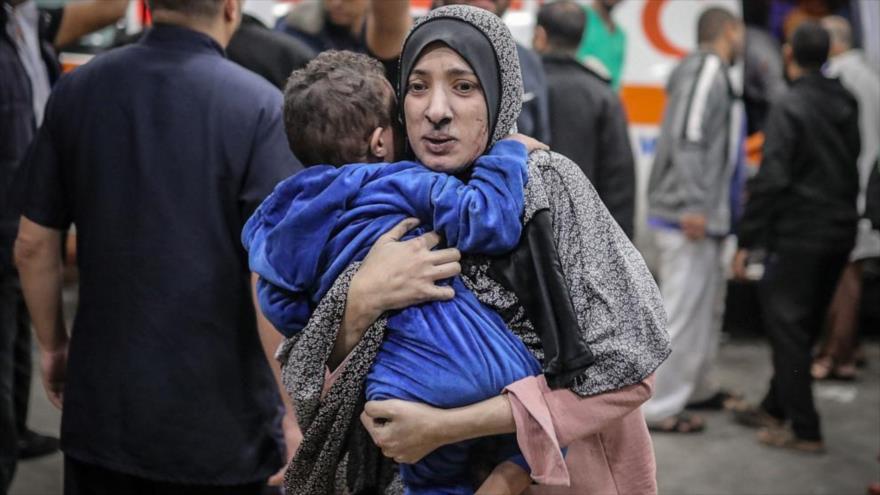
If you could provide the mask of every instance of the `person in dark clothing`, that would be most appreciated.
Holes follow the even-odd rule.
[[[24,459],[47,454],[58,450],[58,439],[33,432],[27,426],[32,368],[31,355],[30,319],[23,298],[17,273],[12,263],[12,250],[18,226],[18,216],[8,201],[14,191],[11,186],[25,152],[42,120],[44,108],[52,86],[61,73],[55,50],[91,31],[113,23],[123,15],[129,0],[79,2],[56,9],[40,9],[33,0],[1,0],[0,5],[0,433],[0,494],[5,494],[14,474],[17,459]]]
[[[633,222],[635,203],[635,165],[628,134],[627,121],[620,100],[603,78],[576,60],[575,55],[583,33],[586,16],[583,9],[571,0],[543,5],[538,13],[534,39],[535,50],[541,55],[547,77],[550,112],[551,146],[558,152],[574,161],[591,181],[608,209],[629,238],[633,237]]]
[[[524,92],[523,96],[522,111],[517,120],[517,131],[545,143],[550,143],[551,137],[547,80],[541,60],[535,52],[517,42],[516,46],[522,74]],[[500,17],[506,12],[511,2],[506,0],[433,0],[433,9],[446,5],[463,4],[483,8],[492,12]]]
[[[309,2],[303,2],[292,7],[287,15],[278,20],[274,29],[285,33],[309,46],[314,52],[318,53],[329,50],[346,50],[362,53],[366,43],[364,25],[368,16],[369,0],[320,0]]]
[[[299,40],[271,30],[255,17],[248,14],[243,14],[241,24],[226,49],[227,57],[234,62],[260,75],[282,91],[292,71],[303,67],[317,54],[314,50]]]
[[[286,463],[281,426],[285,410],[275,377],[261,346],[246,257],[239,240],[244,222],[276,184],[301,168],[288,147],[283,124],[281,93],[264,79],[225,59],[223,49],[239,25],[239,0],[151,0],[155,25],[137,43],[105,53],[59,80],[48,102],[44,121],[25,160],[16,188],[24,191],[15,257],[40,349],[44,386],[51,402],[62,410],[61,447],[65,455],[65,494],[126,493],[257,493]],[[61,312],[61,235],[73,222],[76,226],[79,275],[79,305],[71,334],[67,334]]]
[[[766,140],[759,174],[748,184],[748,203],[738,231],[739,247],[732,269],[737,277],[744,278],[746,261],[751,251],[762,248],[768,252],[759,291],[763,318],[772,345],[774,374],[762,405],[735,412],[737,421],[752,426],[763,426],[757,438],[764,444],[808,452],[823,452],[819,417],[814,405],[810,370],[812,346],[818,337],[830,299],[855,240],[858,217],[856,203],[859,188],[858,161],[860,146],[857,101],[837,79],[826,78],[820,71],[829,54],[829,35],[818,23],[806,22],[795,31],[790,46],[785,47],[788,75],[793,84],[771,110],[766,123]]]
[[[880,230],[880,157],[879,155],[869,177],[866,194],[866,201],[864,217],[870,220],[873,230]]]
[[[288,15],[278,20],[275,29],[289,35],[307,45],[317,54],[329,50],[345,50],[366,54],[380,61],[385,68],[388,79],[395,85],[398,78],[398,67],[399,49],[412,22],[409,12],[409,0],[317,0],[300,3],[292,7]]]

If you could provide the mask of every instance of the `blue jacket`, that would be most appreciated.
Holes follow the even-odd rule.
[[[241,239],[248,251],[251,271],[260,275],[258,293],[262,310],[279,331],[289,336],[302,329],[316,305],[348,265],[362,260],[379,237],[407,217],[419,217],[424,228],[432,228],[443,236],[447,244],[468,252],[499,254],[509,251],[517,245],[522,228],[523,190],[527,176],[525,147],[517,142],[502,141],[494,146],[491,153],[478,157],[469,184],[447,174],[434,172],[415,162],[348,165],[340,168],[325,166],[312,167],[280,183],[245,225]]]

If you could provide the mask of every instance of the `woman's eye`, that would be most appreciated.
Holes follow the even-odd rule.
[[[416,92],[416,93],[425,91],[427,87],[423,82],[412,82],[410,83],[409,83],[407,91],[410,92]]]
[[[476,90],[478,86],[474,83],[467,81],[462,81],[457,83],[454,87],[457,91],[464,93],[468,93]]]

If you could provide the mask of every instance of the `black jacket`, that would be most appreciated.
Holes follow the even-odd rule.
[[[244,13],[241,24],[226,49],[228,58],[242,66],[260,75],[283,91],[287,81],[292,71],[303,67],[313,58],[317,55],[309,46],[297,39],[280,32],[271,30],[254,17]]]
[[[547,77],[550,112],[551,149],[569,158],[577,164],[596,188],[599,196],[628,237],[633,238],[633,228],[635,181],[634,161],[627,128],[627,119],[618,97],[606,81],[570,56],[543,55],[543,62]]]
[[[7,19],[6,11],[0,2],[0,273],[12,269],[12,248],[17,231],[19,214],[12,197],[12,184],[28,147],[33,139],[36,131],[36,121],[33,109],[31,81],[18,55],[15,43],[8,35],[6,27]],[[60,75],[60,68],[52,43],[63,15],[63,8],[52,10],[41,10],[39,30],[41,53],[48,72],[50,83],[54,83]]]
[[[859,186],[857,163],[860,150],[858,108],[855,98],[835,79],[827,78],[816,72],[798,78],[770,111],[766,125],[762,164],[757,175],[748,185],[748,200],[738,233],[740,246],[745,248],[762,247],[770,249],[812,249],[849,251],[853,246],[858,218],[856,203]]]
[[[865,217],[871,221],[873,230],[880,230],[880,155],[870,174],[866,194]]]

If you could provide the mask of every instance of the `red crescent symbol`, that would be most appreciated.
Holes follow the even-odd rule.
[[[660,15],[663,8],[666,4],[668,0],[646,0],[642,18],[643,29],[649,42],[660,52],[677,58],[681,58],[687,55],[688,52],[672,43],[665,35],[660,26]]]

